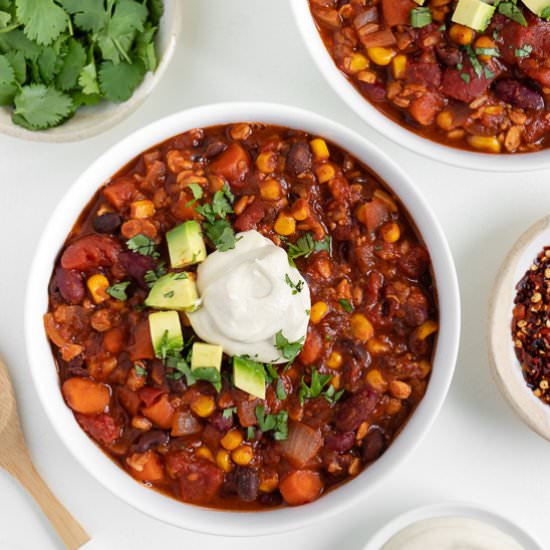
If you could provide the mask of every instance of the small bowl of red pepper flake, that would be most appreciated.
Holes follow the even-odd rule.
[[[544,438],[550,440],[550,216],[540,220],[528,229],[514,245],[500,269],[489,308],[489,327],[488,335],[491,369],[500,389],[515,411],[528,426]]]

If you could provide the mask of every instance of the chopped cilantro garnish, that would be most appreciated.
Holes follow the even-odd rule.
[[[529,44],[524,44],[519,48],[515,49],[514,56],[520,58],[524,58],[529,57],[532,52],[533,48],[533,46]]]
[[[259,427],[262,432],[273,431],[273,438],[279,441],[288,439],[288,414],[286,411],[282,411],[276,415],[271,414],[265,415],[265,409],[264,405],[259,405],[255,408],[255,412]]]
[[[523,26],[527,27],[528,25],[524,15],[520,8],[516,5],[515,1],[507,1],[505,2],[500,2],[497,9],[499,13]]]
[[[154,241],[148,237],[141,234],[139,234],[134,237],[130,239],[126,242],[128,248],[132,251],[144,256],[150,256],[155,258],[159,257],[159,253],[156,250],[156,245]]]
[[[170,298],[174,297],[175,293],[174,289],[169,291],[163,294],[163,297],[166,298]]]
[[[107,288],[106,292],[112,297],[120,301],[126,301],[128,297],[126,291],[127,288],[131,283],[128,281],[124,282],[121,282],[113,285]]]
[[[138,364],[134,364],[134,369],[137,375],[140,376],[145,376],[147,375],[147,371],[145,368]]]
[[[252,426],[251,426],[247,428],[247,440],[250,441],[254,440],[255,436],[255,428]]]
[[[341,299],[340,298],[339,303],[346,312],[350,313],[354,310],[353,306],[348,299]]]
[[[470,80],[470,76],[466,73],[460,73],[460,78],[467,84],[469,84]]]
[[[276,333],[276,338],[275,345],[276,349],[280,351],[281,355],[287,360],[289,364],[293,361],[300,352],[303,346],[304,337],[295,342],[289,342],[287,338],[283,334],[282,329]]]
[[[473,69],[477,77],[480,78],[483,73],[483,66],[477,57],[473,49],[470,45],[464,47]]]
[[[337,402],[342,396],[345,391],[346,390],[342,389],[337,392],[334,387],[335,386],[330,385],[324,393],[322,394],[325,399],[331,404],[333,404]]]
[[[311,233],[307,233],[296,240],[296,243],[288,243],[287,251],[290,265],[295,266],[294,260],[297,258],[302,257],[308,258],[313,252],[318,252],[324,250],[330,253],[331,240],[328,236],[324,239],[319,241],[315,241]]]
[[[218,191],[213,195],[211,203],[197,206],[194,209],[205,218],[204,225],[205,234],[212,242],[217,249],[221,251],[226,251],[234,248],[236,241],[235,234],[231,224],[226,218],[228,214],[233,212],[231,204],[234,199],[233,195],[226,184],[223,189]]]
[[[299,393],[300,402],[303,406],[305,398],[315,398],[320,396],[326,384],[328,384],[332,377],[333,376],[329,374],[325,375],[320,375],[315,366],[312,371],[311,377],[311,381],[309,386],[305,383],[304,377],[302,377],[300,390]]]
[[[546,20],[550,20],[550,6],[546,6],[542,11],[540,15],[541,18]]]
[[[145,273],[144,280],[146,284],[151,288],[157,280],[161,277],[166,274],[165,262],[159,262],[158,267],[154,270],[149,270]]]
[[[476,48],[475,49],[475,54],[478,55],[486,56],[491,57],[499,57],[500,54],[498,49],[496,48],[492,48],[478,47]]]
[[[266,374],[266,380],[269,385],[276,379],[276,389],[275,389],[278,400],[284,400],[287,396],[285,388],[283,383],[274,365],[268,363],[265,364]]]
[[[421,28],[431,24],[432,20],[432,15],[431,11],[429,7],[416,7],[411,10],[410,15],[411,26],[414,28]]]
[[[487,66],[484,66],[484,72],[486,79],[490,80],[491,79],[495,76],[495,72],[494,74]]]
[[[300,280],[297,284],[293,283],[288,274],[285,274],[285,281],[292,290],[292,295],[295,295],[301,292],[304,286],[304,281]]]
[[[237,411],[237,407],[228,407],[230,408],[225,408],[222,413],[222,417],[226,419],[231,418]]]

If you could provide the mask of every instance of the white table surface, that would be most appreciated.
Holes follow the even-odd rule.
[[[99,485],[69,454],[45,418],[30,379],[24,351],[23,330],[23,302],[28,269],[39,235],[55,205],[78,175],[102,152],[132,131],[169,113],[199,104],[231,100],[263,100],[292,104],[318,112],[340,121],[383,147],[410,175],[431,204],[443,226],[455,258],[462,292],[463,326],[460,355],[450,394],[436,423],[412,457],[358,506],[326,523],[290,533],[261,539],[230,539],[222,541],[224,550],[298,548],[302,550],[359,549],[378,527],[401,512],[417,506],[445,500],[472,501],[490,507],[516,520],[550,547],[548,512],[550,508],[550,444],[529,431],[516,417],[496,389],[489,372],[485,341],[485,322],[488,298],[497,270],[509,246],[525,228],[548,212],[550,204],[550,171],[522,175],[474,173],[423,159],[385,140],[359,120],[326,85],[305,49],[285,0],[184,0],[186,16],[179,48],[165,78],[147,102],[135,114],[114,129],[98,137],[77,144],[56,145],[29,143],[0,136],[0,232],[3,236],[0,266],[0,350],[8,363],[16,388],[24,430],[35,464],[51,488],[94,538],[86,548],[108,550],[180,548],[220,549],[219,538],[191,533],[166,525],[137,512]],[[0,549],[5,550],[59,550],[61,545],[34,503],[8,475],[0,471]]]

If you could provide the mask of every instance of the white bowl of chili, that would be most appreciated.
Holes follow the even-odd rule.
[[[310,9],[310,1],[315,4],[314,0],[290,0],[292,11],[306,47],[324,78],[342,100],[368,125],[399,145],[430,159],[459,167],[482,171],[507,172],[524,172],[544,169],[550,167],[550,149],[533,152],[506,154],[485,153],[467,149],[467,144],[454,146],[452,140],[448,139],[449,146],[424,137],[414,131],[413,126],[399,123],[399,117],[411,116],[400,112],[393,113],[389,117],[383,110],[376,107],[374,102],[368,101],[337,66],[322,38]],[[325,9],[324,5],[319,9]]]
[[[441,228],[430,208],[405,173],[379,149],[345,127],[313,113],[287,106],[256,103],[231,103],[199,107],[174,114],[137,131],[110,149],[88,168],[66,194],[53,214],[40,239],[29,277],[25,310],[25,332],[31,372],[39,397],[50,421],[68,449],[93,477],[127,503],[155,518],[185,529],[227,536],[252,536],[272,534],[294,529],[324,519],[353,505],[362,499],[412,452],[433,423],[445,399],[453,374],[458,347],[460,328],[460,303],[457,279],[451,254]],[[135,481],[100,450],[80,428],[59,391],[59,380],[49,343],[44,332],[42,317],[48,308],[48,287],[51,271],[59,251],[79,214],[100,186],[138,154],[179,133],[192,129],[244,121],[255,121],[302,130],[321,136],[337,144],[365,163],[382,179],[389,182],[415,224],[431,256],[432,270],[436,285],[439,310],[439,327],[431,377],[425,394],[417,409],[383,456],[354,479],[312,503],[299,507],[283,507],[260,513],[220,511],[188,505],[146,488]]]
[[[82,106],[77,109],[74,115],[57,126],[42,130],[31,130],[12,122],[13,107],[4,106],[0,107],[0,132],[13,137],[30,141],[47,142],[72,142],[87,139],[108,130],[119,123],[133,113],[153,91],[163,77],[173,56],[181,29],[183,8],[182,4],[176,0],[163,0],[164,12],[158,24],[158,30],[154,39],[154,43],[156,51],[157,65],[154,71],[148,71],[139,85],[128,99],[119,103],[114,103],[104,98],[98,103],[94,105],[88,105],[84,102]],[[60,101],[52,98],[38,97],[31,99],[34,103],[29,107],[38,114],[45,109],[57,109],[55,102]],[[118,86],[124,87],[124,83],[118,81]],[[0,43],[0,53],[3,47]]]

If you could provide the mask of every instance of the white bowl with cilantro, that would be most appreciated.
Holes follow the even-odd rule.
[[[163,75],[172,57],[181,25],[182,4],[176,0],[113,0],[0,0],[0,132],[15,137],[34,141],[67,142],[85,139],[111,128],[133,112],[152,91]]]
[[[274,534],[299,528],[314,522],[326,521],[336,514],[352,507],[366,505],[369,494],[383,479],[388,477],[418,445],[436,418],[446,396],[454,370],[460,334],[460,304],[457,277],[449,248],[442,230],[431,209],[407,175],[382,151],[359,135],[332,121],[313,113],[289,106],[259,103],[226,103],[195,108],[174,114],[138,130],[115,145],[93,163],[70,188],[53,213],[41,236],[29,275],[25,309],[25,325],[26,347],[32,378],[44,410],[58,435],[79,463],[99,482],[124,501],[150,516],[179,527],[199,532],[228,536],[253,536]],[[43,314],[48,310],[48,288],[52,267],[74,222],[100,186],[138,155],[173,136],[192,129],[234,123],[244,121],[256,121],[273,125],[299,129],[331,140],[365,163],[391,186],[414,221],[430,253],[437,288],[439,311],[439,334],[433,362],[433,371],[425,396],[404,428],[383,456],[354,479],[305,506],[280,508],[261,512],[234,512],[209,509],[184,503],[142,486],[109,458],[86,434],[75,421],[72,411],[67,407],[60,392],[57,370],[43,326]]]

